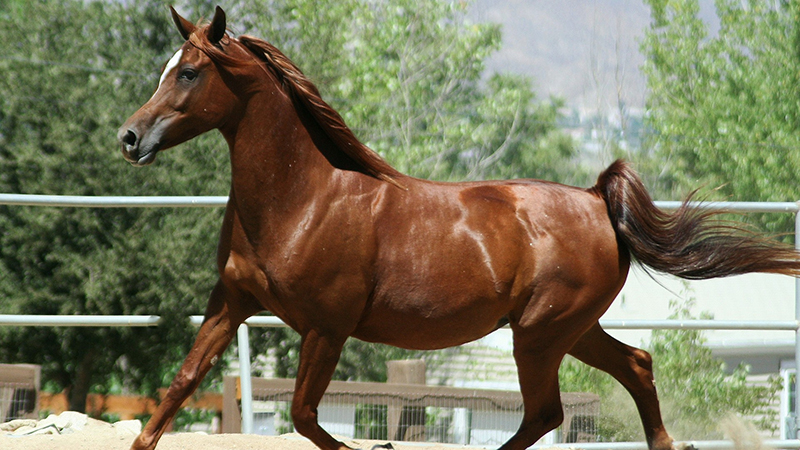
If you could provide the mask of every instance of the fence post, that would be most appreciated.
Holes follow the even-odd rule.
[[[242,427],[241,432],[244,434],[253,434],[253,416],[252,393],[251,373],[249,339],[248,326],[244,323],[239,326],[237,331],[240,377],[242,420]]]
[[[404,441],[425,441],[425,407],[402,405],[389,405],[387,412],[387,432],[389,440]],[[386,362],[387,368],[387,384],[426,384],[426,365],[424,360],[395,360]]]
[[[231,376],[223,376],[223,395],[222,418],[222,427],[221,431],[223,434],[242,433],[242,426],[241,422],[242,416],[239,404],[239,399],[237,390],[239,389],[238,383],[241,379]]]
[[[795,420],[790,421],[793,425],[791,433],[787,435],[787,438],[797,439],[800,426],[800,377],[797,375],[800,375],[800,328],[795,330],[795,381],[794,392],[795,396],[794,409],[794,414],[789,416]],[[800,323],[800,278],[795,278],[795,319]],[[800,250],[800,211],[795,213],[795,248]],[[797,203],[800,207],[800,202]]]

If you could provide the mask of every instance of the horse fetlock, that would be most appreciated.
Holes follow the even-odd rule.
[[[391,443],[388,442],[383,444],[376,444],[371,447],[362,447],[352,448],[343,444],[342,450],[396,450]]]
[[[671,447],[672,450],[698,450],[691,443],[683,442],[679,442],[681,443],[676,443],[672,446]]]
[[[657,436],[648,439],[648,446],[649,450],[695,450],[691,444],[674,442],[672,438],[664,431]]]
[[[142,433],[132,442],[130,450],[155,450],[156,441],[150,436],[146,436]]]

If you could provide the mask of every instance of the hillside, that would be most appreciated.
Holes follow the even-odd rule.
[[[639,0],[476,0],[469,11],[472,21],[501,23],[503,32],[503,48],[490,60],[489,69],[493,71],[518,73],[532,76],[541,95],[555,95],[565,98],[570,106],[577,109],[594,111],[616,108],[618,97],[630,108],[643,108],[645,100],[645,81],[640,71],[644,59],[639,50],[639,41],[650,21],[649,7]],[[712,25],[715,20],[713,0],[701,0],[701,16]]]

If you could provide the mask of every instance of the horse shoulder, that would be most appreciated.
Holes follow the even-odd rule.
[[[229,204],[224,217],[217,249],[217,263],[218,271],[221,281],[234,290],[244,290],[252,293],[268,291],[268,281],[265,273],[261,270],[254,250],[249,244],[235,209]]]

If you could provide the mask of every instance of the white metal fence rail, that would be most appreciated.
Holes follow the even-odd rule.
[[[134,327],[147,327],[159,325],[161,319],[159,316],[133,315],[104,315],[100,316],[96,315],[16,315],[0,314],[0,325],[11,326],[42,326],[65,327],[107,327],[111,326]]]
[[[227,205],[228,196],[183,196],[179,197],[129,196],[66,196],[19,194],[0,194],[0,205],[56,207],[124,208],[195,207],[219,207]],[[686,329],[719,330],[789,330],[795,332],[795,362],[800,361],[800,277],[795,282],[795,319],[783,321],[666,320],[601,320],[599,324],[608,329]],[[0,314],[0,326],[58,326],[69,327],[78,326],[99,327],[104,326],[143,327],[159,325],[160,317],[152,315],[126,316],[57,316]],[[250,318],[240,326],[237,334],[241,379],[242,401],[242,432],[252,433],[253,421],[252,397],[248,327],[287,327],[276,317],[258,316]],[[717,211],[739,213],[795,213],[795,245],[800,250],[800,202],[709,202],[692,205]],[[581,448],[588,450],[612,449],[619,450],[645,450],[648,446],[643,442],[593,443],[580,444]],[[734,443],[727,441],[689,441],[698,449],[720,450],[734,448]],[[763,446],[767,448],[800,449],[800,439],[764,441]],[[681,202],[655,202],[658,207],[668,210],[675,210],[681,206]],[[800,383],[795,383],[795,411],[800,413]],[[203,316],[191,316],[192,323],[199,326],[202,322]]]

